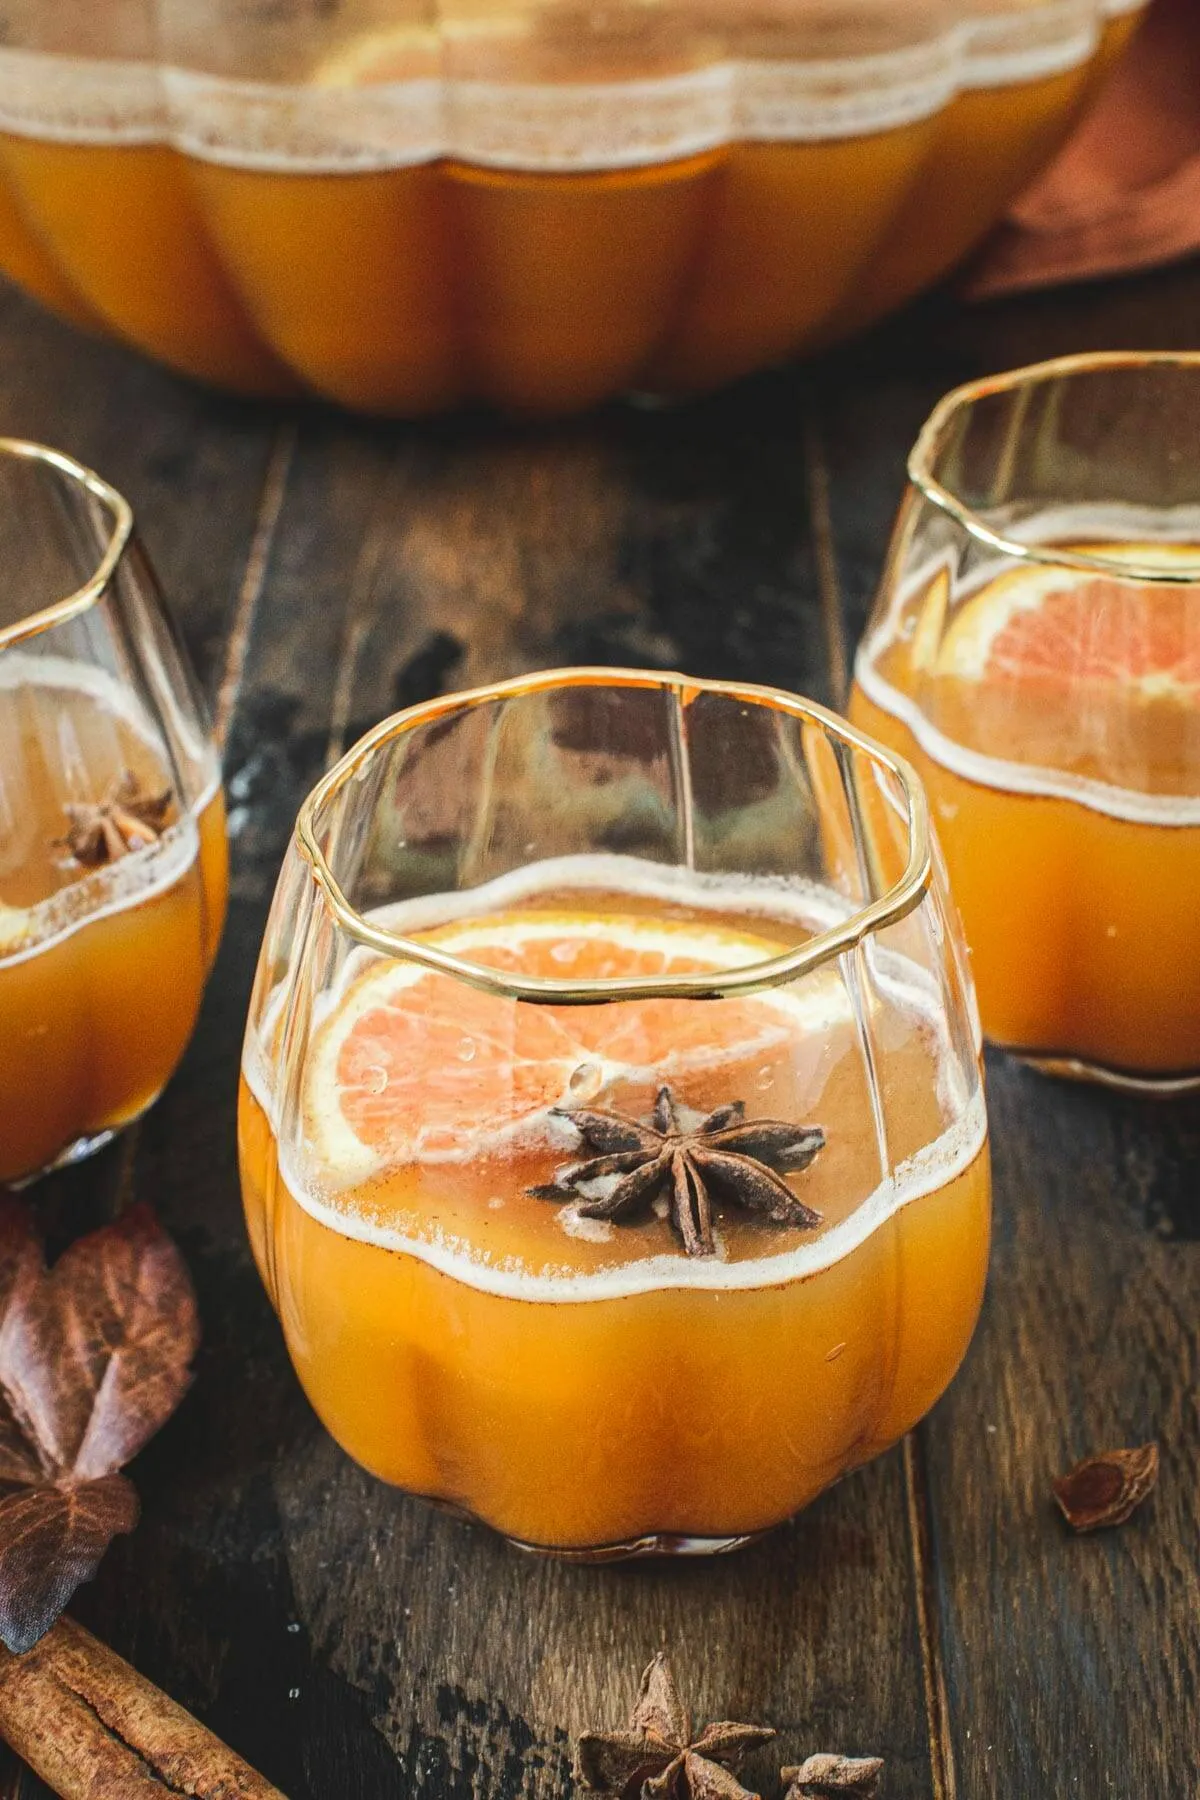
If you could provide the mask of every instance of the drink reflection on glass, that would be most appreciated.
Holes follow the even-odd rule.
[[[165,620],[154,579],[135,538],[128,504],[105,482],[64,455],[18,440],[0,440],[0,534],[7,573],[7,597],[0,605],[0,1182],[18,1182],[91,1150],[147,1108],[172,1072],[193,1029],[203,985],[219,940],[226,898],[226,841],[218,767],[184,657]]]
[[[1155,1093],[1200,1086],[1200,959],[1194,918],[1200,871],[1200,355],[1112,355],[1070,357],[959,389],[937,407],[910,458],[910,480],[874,618],[857,658],[852,717],[914,761],[926,784],[971,949],[984,1027],[991,1039],[1050,1069]]]
[[[547,673],[411,709],[378,727],[329,774],[302,809],[264,941],[245,1043],[239,1124],[243,1189],[252,1244],[306,1392],[337,1441],[377,1476],[475,1515],[523,1544],[581,1555],[726,1548],[785,1519],[841,1474],[895,1442],[938,1398],[964,1354],[980,1305],[988,1249],[989,1183],[977,1032],[961,943],[912,772],[829,713],[777,691],[637,672],[578,670]]]

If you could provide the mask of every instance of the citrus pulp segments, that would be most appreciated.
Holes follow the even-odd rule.
[[[305,1136],[324,1174],[340,1188],[407,1161],[463,1161],[499,1147],[527,1129],[553,1106],[597,1102],[616,1077],[680,1080],[693,1071],[763,1054],[791,1035],[825,1030],[848,1017],[848,1004],[834,970],[806,977],[803,990],[777,990],[717,1003],[675,999],[574,1007],[530,1005],[484,994],[460,981],[407,962],[373,963],[333,996],[311,1046],[304,1096]],[[569,979],[573,976],[673,975],[743,967],[779,953],[779,944],[728,928],[625,917],[618,919],[562,914],[500,916],[422,934],[425,942],[486,965]],[[664,1045],[649,1064],[644,1051],[652,1034]],[[590,1073],[585,1092],[570,1084],[582,1066]],[[713,1038],[714,1004],[720,1004],[720,1042]]]
[[[1147,697],[1178,694],[1190,698],[1200,687],[1200,613],[1195,590],[1184,586],[1154,586],[1055,566],[1033,565],[1014,569],[992,581],[964,604],[944,635],[936,660],[937,673],[967,680],[998,678],[1050,681],[1062,687],[1077,683],[1139,691]],[[1138,544],[1131,547],[1092,543],[1071,548],[1117,561],[1118,553],[1139,564],[1168,570],[1195,559],[1195,549],[1177,544]],[[914,639],[914,666],[919,666]]]
[[[1045,600],[1071,582],[1070,572],[1057,567],[1035,566],[1014,569],[988,583],[981,591],[962,606],[944,634],[936,660],[936,673],[966,680],[981,680],[987,672],[996,640],[1009,629],[1017,615],[1037,613]]]

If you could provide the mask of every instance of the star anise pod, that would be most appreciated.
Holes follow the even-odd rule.
[[[683,1705],[666,1654],[660,1651],[643,1673],[639,1695],[627,1730],[607,1733],[583,1733],[576,1743],[576,1773],[585,1786],[629,1800],[720,1800],[760,1800],[730,1772],[745,1755],[772,1740],[776,1734],[772,1728],[723,1721],[709,1724],[693,1737],[691,1721]]]
[[[668,1195],[669,1216],[689,1256],[712,1256],[715,1251],[712,1219],[713,1201],[733,1203],[778,1224],[811,1229],[821,1222],[821,1214],[801,1201],[781,1177],[805,1169],[825,1145],[822,1127],[746,1118],[744,1102],[736,1101],[717,1107],[691,1129],[682,1124],[677,1099],[667,1085],[659,1089],[650,1123],[611,1111],[555,1109],[599,1156],[557,1168],[551,1182],[528,1191],[560,1202],[573,1198],[582,1217],[621,1222],[645,1212],[665,1189]],[[616,1177],[601,1197],[584,1193],[589,1184]]]
[[[110,786],[101,801],[87,804],[67,803],[64,808],[70,825],[67,832],[55,843],[66,847],[77,862],[87,868],[95,868],[118,860],[126,854],[154,842],[161,835],[173,798],[173,791],[169,786],[158,792],[144,791],[134,771],[126,769]]]
[[[826,1753],[812,1754],[800,1767],[786,1767],[781,1770],[781,1778],[785,1785],[785,1800],[834,1800],[838,1796],[850,1796],[852,1800],[875,1800],[884,1767],[883,1759],[876,1757],[850,1757]]]

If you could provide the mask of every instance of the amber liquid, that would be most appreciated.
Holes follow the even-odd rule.
[[[482,170],[460,163],[350,176],[285,175],[194,163],[191,171],[211,229],[263,335],[313,388],[352,406],[413,411],[434,409],[467,392],[519,409],[555,410],[586,405],[626,385],[685,391],[713,385],[795,351],[841,296],[924,153],[934,123],[925,121],[896,130],[821,145],[745,145],[636,171],[527,174]]]
[[[524,168],[445,159],[350,172],[304,166],[302,130],[293,169],[287,148],[246,155],[214,138],[211,160],[157,144],[57,142],[10,134],[0,144],[10,219],[0,207],[0,264],[62,312],[86,313],[180,369],[253,392],[279,391],[290,375],[318,394],[361,409],[418,415],[477,396],[516,410],[555,413],[628,389],[673,394],[701,391],[844,333],[904,299],[963,255],[1068,130],[1091,84],[1091,63],[1066,72],[963,93],[902,124],[889,124],[888,100],[872,125],[872,91],[853,92],[854,122],[841,137],[743,141],[629,166],[607,166],[601,149],[572,152],[563,168]],[[386,64],[375,67],[365,38],[360,87],[412,73]],[[1112,25],[1105,52],[1131,25],[1122,19]],[[599,69],[596,81],[616,81],[629,70]],[[547,91],[569,94],[571,82],[549,81]]]
[[[209,248],[180,157],[165,145],[102,145],[51,143],[9,135],[0,138],[0,161],[11,197],[36,238],[41,253],[59,272],[59,287],[81,297],[87,309],[122,337],[187,374],[222,383],[248,393],[285,393],[292,387],[288,377],[253,330],[218,259]],[[7,265],[20,280],[20,269]]]
[[[818,1007],[749,1060],[721,1056],[723,1001],[706,1002],[718,1059],[679,1081],[686,1104],[700,1110],[738,1096],[758,1115],[821,1120],[829,1144],[802,1180],[804,1197],[825,1215],[815,1234],[751,1223],[736,1208],[717,1209],[718,1260],[686,1259],[666,1218],[652,1214],[628,1226],[598,1225],[529,1192],[569,1153],[537,1131],[462,1160],[415,1162],[349,1181],[335,1168],[283,1168],[265,1095],[262,1044],[251,1031],[240,1094],[239,1142],[249,1234],[304,1388],[325,1425],[349,1453],[381,1478],[467,1510],[520,1542],[567,1551],[686,1537],[709,1544],[743,1537],[787,1518],[838,1475],[892,1444],[939,1396],[963,1357],[980,1305],[988,1250],[989,1184],[981,1114],[947,1134],[936,1087],[943,1065],[929,1017],[894,1013],[877,1037],[889,1146],[897,1164],[944,1138],[948,1147],[885,1200],[857,1031],[835,976],[821,973],[804,992]],[[653,1081],[616,1074],[590,1102],[644,1115],[653,1101]],[[572,892],[570,908],[591,919],[635,911],[629,896]],[[621,1030],[636,1042],[644,1003],[624,1003]],[[654,916],[686,922],[690,914],[657,901]]]
[[[95,802],[126,768],[152,793],[170,784],[160,755],[134,725],[82,686],[32,682],[0,689],[0,1182],[14,1182],[49,1166],[77,1145],[116,1129],[138,1116],[158,1094],[178,1061],[194,1026],[204,981],[219,940],[226,905],[227,863],[223,801],[217,787],[193,816],[176,814],[158,842],[97,870],[82,869],[57,840],[67,828],[66,802]]]
[[[1010,86],[969,90],[957,95],[939,118],[927,158],[869,261],[865,262],[846,305],[830,322],[829,336],[843,336],[886,314],[954,268],[989,232],[1007,206],[1066,139],[1091,91],[1090,64],[1062,73]]]
[[[21,287],[54,313],[85,329],[97,329],[99,322],[27,221],[10,189],[0,184],[0,268]]]
[[[1043,1060],[1072,1059],[1134,1077],[1184,1078],[1200,1071],[1200,956],[1195,949],[1196,894],[1200,891],[1200,700],[1195,689],[1156,695],[1111,694],[1103,702],[1065,684],[1052,694],[1035,682],[1024,697],[943,676],[922,688],[909,640],[879,641],[862,650],[849,714],[864,730],[909,757],[923,777],[969,943],[982,1023],[992,1041]],[[961,749],[981,753],[995,766],[988,782],[973,778]],[[917,703],[937,732],[916,729],[904,703]],[[1138,546],[1110,547],[1136,556]]]

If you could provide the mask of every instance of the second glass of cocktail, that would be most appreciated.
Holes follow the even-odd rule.
[[[970,946],[984,1028],[990,1039],[1046,1070],[1162,1097],[1200,1088],[1200,956],[1194,944],[1200,837],[1200,354],[1120,353],[1073,356],[972,383],[940,401],[919,437],[874,616],[858,653],[851,717],[914,761],[926,785]]]
[[[787,1518],[834,1479],[897,1440],[942,1393],[965,1351],[981,1302],[990,1227],[986,1131],[973,996],[918,784],[905,765],[820,708],[773,690],[639,672],[576,670],[545,674],[417,707],[379,726],[329,774],[303,807],[266,933],[247,1031],[240,1112],[242,1178],[251,1240],[305,1390],[336,1439],[377,1476],[481,1518],[522,1544],[580,1556],[727,1548]]]

